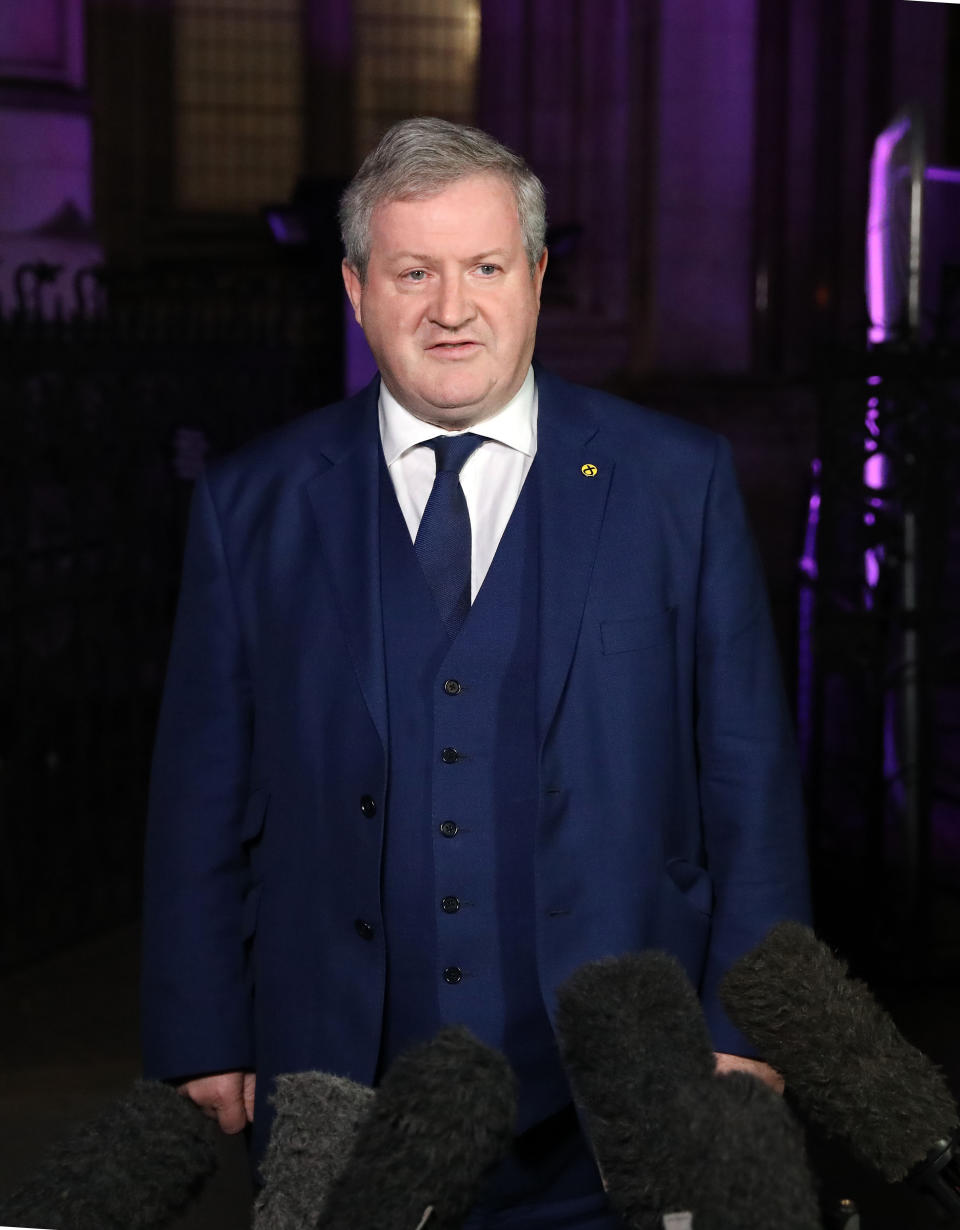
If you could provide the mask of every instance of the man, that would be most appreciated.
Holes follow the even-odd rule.
[[[795,765],[765,600],[726,445],[712,435],[530,368],[547,254],[542,187],[521,160],[479,131],[425,118],[395,125],[362,166],[342,202],[345,287],[379,365],[380,379],[358,397],[308,416],[218,464],[197,484],[153,776],[146,877],[144,1023],[147,1072],[177,1081],[230,1132],[251,1120],[262,1148],[273,1075],[318,1067],[371,1083],[403,1048],[458,1020],[508,1056],[519,1076],[518,1148],[490,1183],[475,1223],[578,1226],[613,1226],[574,1115],[550,1026],[556,987],[583,961],[651,946],[675,952],[699,987],[722,1067],[749,1053],[716,1002],[719,975],[779,918],[806,914],[804,843]]]

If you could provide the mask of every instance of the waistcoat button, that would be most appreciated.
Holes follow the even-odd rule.
[[[461,982],[463,976],[462,971],[459,967],[453,966],[448,966],[443,971],[443,978],[444,982],[450,985],[455,985]]]
[[[357,933],[363,940],[371,940],[374,935],[374,927],[363,919],[356,919],[354,925]]]
[[[455,764],[460,758],[458,751],[452,747],[446,747],[442,750],[441,757],[444,764]]]
[[[440,823],[439,828],[440,833],[445,837],[450,838],[454,837],[459,832],[459,827],[457,823],[451,820],[446,820]]]
[[[363,815],[368,818],[373,817],[376,813],[377,809],[375,801],[370,795],[362,795],[360,802],[360,808]]]
[[[459,694],[463,688],[457,679],[447,679],[444,683],[443,687],[446,694],[451,696]]]
[[[442,911],[448,914],[453,914],[458,912],[461,904],[459,898],[453,895],[443,896],[441,903]]]

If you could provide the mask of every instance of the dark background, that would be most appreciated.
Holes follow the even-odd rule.
[[[126,1086],[136,1071],[137,914],[146,780],[191,485],[206,459],[361,382],[368,360],[354,332],[345,329],[334,214],[338,190],[388,123],[419,112],[479,123],[524,154],[545,181],[553,230],[538,353],[563,374],[704,423],[730,437],[765,567],[807,778],[818,929],[845,954],[960,1089],[960,780],[960,607],[957,417],[960,349],[949,329],[867,351],[863,281],[870,156],[875,136],[908,103],[924,129],[926,164],[960,168],[960,6],[893,0],[258,0],[233,7],[202,0],[7,0],[0,27],[0,696],[0,1188],[9,1186],[62,1129]],[[903,462],[871,527],[863,477],[864,421],[874,396],[886,451]],[[918,525],[919,603],[903,612],[904,512]],[[213,1205],[237,1225],[246,1191],[237,1147]],[[866,1226],[923,1224],[921,1212],[878,1195]],[[834,1152],[822,1164],[866,1194],[872,1185]],[[864,555],[880,546],[879,579],[865,584]]]

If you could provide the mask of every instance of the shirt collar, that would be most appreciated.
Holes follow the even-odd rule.
[[[477,434],[500,442],[532,458],[536,454],[537,431],[537,391],[531,366],[520,388],[514,396],[500,411],[470,429]],[[378,410],[381,440],[385,459],[388,467],[409,449],[439,435],[457,435],[461,432],[440,429],[417,418],[408,411],[395,399],[381,378]]]

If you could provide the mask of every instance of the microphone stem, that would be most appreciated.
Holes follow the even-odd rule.
[[[824,1230],[861,1230],[861,1223],[859,1210],[853,1199],[843,1198],[822,1210]]]
[[[955,1221],[960,1221],[960,1159],[957,1155],[956,1138],[938,1141],[926,1158],[908,1177],[908,1183],[931,1195]]]

